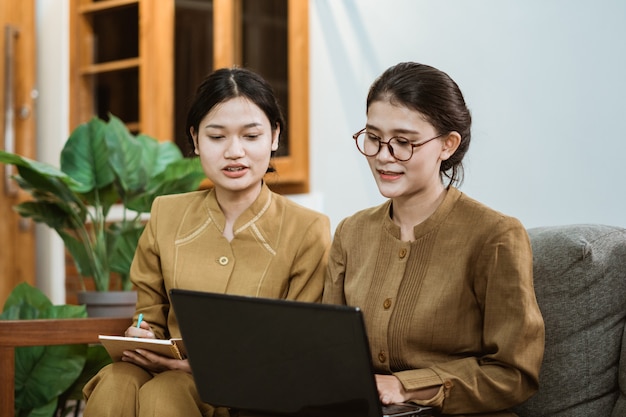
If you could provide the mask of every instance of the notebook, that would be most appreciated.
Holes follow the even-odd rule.
[[[421,416],[431,415],[433,409],[412,404],[403,404],[382,408],[378,398],[368,343],[361,310],[354,307],[239,296],[173,289],[170,294],[197,388],[202,400],[213,405],[274,416],[313,417],[354,417]]]

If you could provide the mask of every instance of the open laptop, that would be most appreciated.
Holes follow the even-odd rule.
[[[354,307],[239,296],[173,289],[170,293],[198,391],[202,400],[210,404],[248,412],[276,416],[313,417],[348,417],[427,416],[432,414],[432,408],[408,404],[380,407],[367,338],[361,311]]]

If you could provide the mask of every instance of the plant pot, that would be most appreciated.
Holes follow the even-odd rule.
[[[85,304],[88,317],[132,317],[135,311],[137,296],[136,291],[108,291],[104,292],[92,291],[80,291],[77,295],[79,304]]]

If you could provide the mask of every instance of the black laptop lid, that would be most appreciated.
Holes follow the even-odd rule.
[[[382,415],[371,365],[369,347],[364,328],[362,314],[359,308],[219,294],[173,289],[170,293],[199,394],[203,401],[214,405],[278,415],[340,417],[378,417]]]

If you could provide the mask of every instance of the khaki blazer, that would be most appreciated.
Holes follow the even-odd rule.
[[[314,302],[321,300],[328,251],[330,244],[330,223],[325,215],[303,207],[284,197],[273,192],[264,184],[259,197],[237,220],[234,226],[234,238],[230,242],[222,236],[225,220],[213,190],[207,190],[159,197],[154,202],[146,229],[142,235],[131,268],[131,279],[138,292],[136,315],[143,312],[144,318],[152,327],[157,338],[180,337],[179,327],[170,302],[168,291],[173,288]]]

